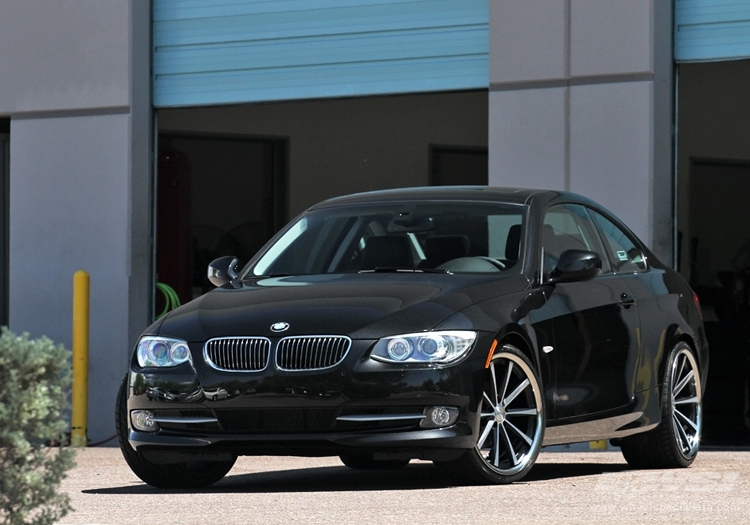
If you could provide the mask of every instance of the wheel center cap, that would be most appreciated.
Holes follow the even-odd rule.
[[[506,420],[506,413],[505,409],[501,406],[496,406],[494,409],[494,415],[495,421],[501,424],[503,424]]]

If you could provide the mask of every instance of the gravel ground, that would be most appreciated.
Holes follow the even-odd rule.
[[[543,452],[532,472],[521,482],[506,486],[455,486],[428,463],[414,461],[405,469],[397,471],[356,471],[346,468],[335,458],[242,457],[225,479],[210,488],[193,491],[158,490],[144,484],[131,473],[116,447],[79,449],[75,467],[61,486],[70,496],[75,510],[59,521],[63,524],[180,524],[328,524],[455,524],[501,522],[551,524],[584,523],[719,523],[730,524],[750,523],[750,453],[746,451],[702,451],[689,469],[640,471],[629,469],[618,451],[586,452]]]

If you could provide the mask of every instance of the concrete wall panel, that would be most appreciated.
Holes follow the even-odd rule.
[[[97,440],[114,433],[113,410],[116,391],[125,369],[129,347],[128,329],[129,245],[129,153],[127,148],[130,122],[128,114],[69,118],[16,119],[11,122],[10,247],[10,328],[17,333],[28,332],[34,337],[45,335],[71,349],[73,275],[78,270],[86,270],[91,277],[89,395],[91,406],[89,413],[89,436]]]
[[[580,86],[571,89],[570,172],[570,190],[590,197],[607,207],[625,222],[647,244],[651,244],[651,209],[650,204],[652,172],[651,92],[652,88],[649,82]]]
[[[653,25],[652,18],[653,2],[662,0],[571,0],[571,75],[576,76],[584,76],[648,72],[652,70],[652,57]]]
[[[566,32],[566,3],[558,0],[533,0],[535,1],[490,2],[490,82],[512,82],[560,78],[565,76]]]
[[[25,112],[127,106],[129,102],[129,64],[130,1],[112,0],[50,2],[46,0],[25,0],[21,1],[3,1],[0,9],[0,115]]]
[[[566,189],[566,147],[565,88],[544,89],[512,91],[499,91],[490,93],[489,115],[489,145],[491,153],[489,160],[489,184],[497,186],[530,187]]]

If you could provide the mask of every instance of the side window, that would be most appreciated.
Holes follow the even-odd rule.
[[[590,216],[583,206],[571,204],[552,206],[547,212],[544,219],[542,235],[542,246],[544,251],[543,272],[547,276],[556,266],[560,256],[564,251],[571,249],[585,250],[597,253],[602,259],[602,273],[610,272],[607,256]]]
[[[647,266],[645,258],[641,250],[631,238],[617,226],[598,212],[591,210],[594,221],[609,249],[609,255],[613,269],[618,273],[628,273],[646,270]]]

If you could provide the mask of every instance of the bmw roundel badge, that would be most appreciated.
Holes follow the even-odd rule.
[[[277,322],[270,326],[271,331],[276,332],[276,333],[285,331],[290,327],[289,323],[285,322]]]

